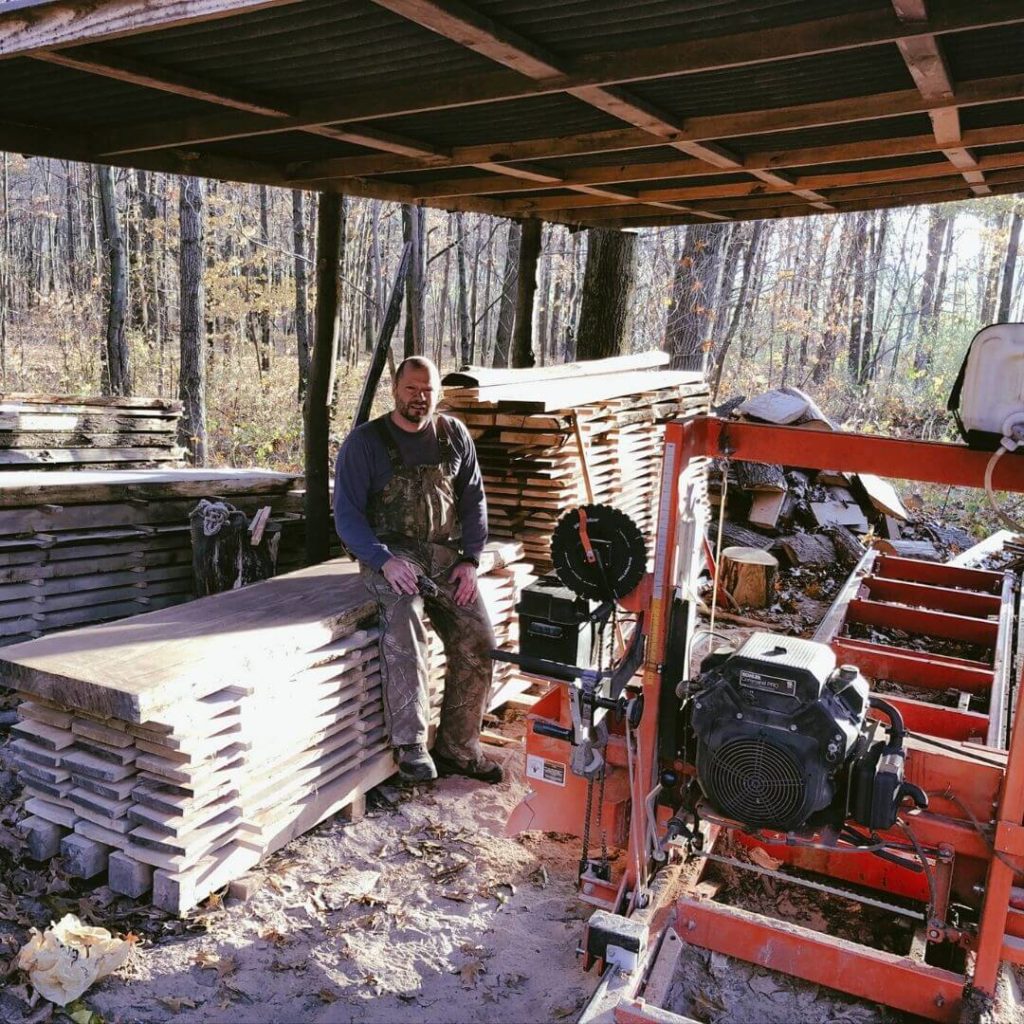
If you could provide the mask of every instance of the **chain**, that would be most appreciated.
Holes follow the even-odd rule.
[[[591,776],[588,780],[587,787],[586,806],[582,838],[582,848],[580,864],[580,872],[581,876],[588,868],[589,864],[590,840],[594,780]]]
[[[603,813],[605,793],[605,786],[607,774],[607,763],[605,762],[601,769],[599,790],[598,795],[599,817],[599,821],[601,840],[601,862],[602,868],[606,868],[608,864],[608,856],[607,833],[603,819]]]

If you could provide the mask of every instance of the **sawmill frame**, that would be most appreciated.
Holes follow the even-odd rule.
[[[941,915],[952,894],[982,886],[978,934],[953,936],[969,945],[974,960],[966,974],[928,965],[922,955],[898,956],[700,897],[694,887],[674,898],[660,917],[661,932],[652,948],[656,953],[671,937],[938,1021],[959,1021],[965,995],[973,991],[992,999],[1001,961],[1024,964],[1024,913],[1010,905],[1015,878],[1024,872],[1024,723],[1015,715],[1008,751],[952,738],[957,729],[945,715],[945,749],[909,738],[908,778],[937,794],[928,810],[913,814],[915,838],[930,855]],[[662,675],[668,656],[670,611],[680,569],[692,555],[679,537],[680,477],[694,462],[714,458],[799,465],[810,469],[881,473],[889,477],[965,487],[981,487],[990,453],[961,446],[698,417],[667,424],[647,652],[642,684],[646,708],[661,708]],[[713,824],[711,841],[727,831],[745,842],[764,846],[776,859],[806,870],[926,903],[930,895],[922,877],[865,853],[821,851],[751,840],[725,826]],[[654,957],[626,983],[609,975],[597,1001],[618,987],[613,1017],[620,1024],[650,1024],[684,1020],[651,1004],[642,987],[658,957]],[[633,837],[647,797],[658,785],[660,715],[648,712],[637,730],[637,771],[631,786]],[[1024,493],[1024,459],[1003,460],[994,487]],[[637,886],[636,864],[643,855],[631,846],[619,892],[628,892]],[[1006,600],[1008,593],[999,573],[982,573],[985,585]],[[935,919],[925,922],[926,942],[942,941]],[[993,693],[1002,686],[996,671],[987,680]],[[884,653],[876,655],[879,671],[887,668]],[[1020,704],[1020,679],[1012,697]],[[895,658],[892,673],[897,677],[901,666]],[[667,951],[678,957],[678,941]],[[949,567],[934,566],[936,576]],[[850,596],[841,594],[838,607]]]

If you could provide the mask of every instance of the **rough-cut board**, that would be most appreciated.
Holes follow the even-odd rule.
[[[909,518],[909,514],[903,505],[895,488],[886,480],[871,473],[860,473],[854,478],[855,484],[859,482],[869,500],[876,510],[888,516],[905,521]]]
[[[199,698],[236,680],[264,678],[293,653],[318,647],[375,611],[352,563],[329,562],[240,590],[117,622],[55,635],[0,649],[0,683],[64,704],[136,723],[159,717],[161,711],[178,701]]]
[[[519,385],[561,379],[587,377],[666,366],[670,361],[669,353],[661,351],[650,351],[633,355],[581,362],[568,363],[525,369],[505,369],[474,366],[469,366],[448,374],[441,380],[445,388],[469,387],[482,389],[505,384]]]

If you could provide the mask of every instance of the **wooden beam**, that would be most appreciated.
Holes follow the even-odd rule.
[[[929,112],[935,137],[951,164],[962,172],[975,194],[985,194],[989,191],[971,153],[961,145],[961,127],[952,78],[938,38],[932,34],[924,34],[897,40],[897,46],[919,91],[924,98],[943,104]],[[926,0],[892,0],[894,9],[901,22],[920,26],[928,24],[928,12]]]
[[[456,0],[372,0],[375,4],[532,79],[542,79],[560,76],[564,72],[559,63],[541,47]]]
[[[40,52],[33,55],[34,59],[91,74],[270,118],[282,119],[294,116],[285,105],[264,97],[148,62],[144,63],[101,47],[85,47],[67,51]],[[402,156],[426,159],[445,158],[450,152],[429,144],[368,126],[318,126],[306,128],[302,131]]]
[[[763,134],[928,112],[936,103],[923,98],[916,89],[792,106],[689,118],[674,141],[689,142],[712,141],[730,137]],[[281,121],[270,121],[241,113],[194,118],[172,124],[135,126],[95,133],[96,156],[137,153],[153,149],[170,148],[250,135],[268,134],[354,119],[340,114],[341,102],[332,99],[301,104],[301,116]],[[467,105],[475,101],[464,95],[464,82],[443,83],[430,101],[424,99],[424,90],[415,90],[415,98],[404,90],[348,101],[349,111],[374,107],[378,112],[371,116],[445,107]],[[1014,100],[1024,97],[1024,75],[1010,75],[964,82],[958,87],[958,102],[961,107]]]
[[[468,7],[459,0],[372,0],[377,4],[456,43],[467,47],[536,81],[559,80],[567,77],[567,65],[542,47]],[[680,130],[680,125],[649,104],[642,101],[621,87],[609,88],[599,84],[567,89],[568,94],[591,106],[660,138],[673,139]],[[594,194],[593,188],[568,186],[588,194]],[[501,168],[489,163],[483,166],[501,173]],[[616,199],[614,194],[598,193]],[[729,166],[740,166],[733,160]]]
[[[67,0],[67,2],[47,3],[0,12],[0,58],[30,55],[37,51],[77,45],[98,40],[119,38],[248,13],[297,2],[297,0],[155,0]]]

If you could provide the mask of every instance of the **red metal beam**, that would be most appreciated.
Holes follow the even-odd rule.
[[[899,603],[917,607],[949,612],[963,616],[971,616],[984,619],[991,615],[999,615],[1002,601],[999,596],[939,586],[933,586],[919,583],[876,576],[869,576],[863,581],[872,600]]]
[[[992,454],[961,445],[896,439],[843,432],[822,431],[724,420],[708,416],[699,427],[699,435],[704,441],[702,454],[773,464],[780,463],[820,469],[840,467],[845,471],[874,473],[893,478],[983,488],[985,469]],[[1014,454],[1001,458],[994,473],[994,486],[998,489],[1024,492],[1024,457]]]
[[[848,622],[897,629],[926,636],[939,637],[991,647],[995,644],[998,633],[998,622],[865,600],[856,599],[850,602],[847,618]]]
[[[907,729],[920,734],[958,741],[984,743],[990,718],[984,714],[956,709],[903,697],[886,694],[885,699],[900,711]]]
[[[687,942],[873,1001],[881,999],[888,1005],[932,1020],[954,1024],[959,1018],[964,977],[905,957],[879,951],[787,922],[778,922],[741,909],[687,898],[678,899],[676,929]]]
[[[984,693],[991,689],[993,682],[993,669],[979,662],[964,662],[958,664],[956,659],[945,659],[940,656],[914,652],[890,646],[842,637],[831,641],[831,646],[840,662],[848,662],[857,666],[867,677],[938,690],[955,689],[973,693]]]
[[[1000,595],[1003,584],[1003,573],[930,562],[883,554],[875,567],[874,575],[893,579],[904,580],[925,584],[959,588],[989,594]]]

